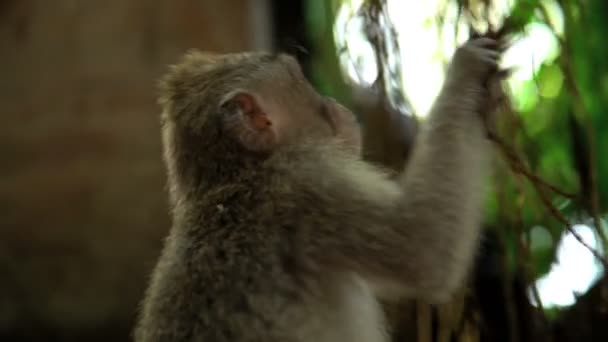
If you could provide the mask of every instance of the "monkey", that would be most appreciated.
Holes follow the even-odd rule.
[[[483,37],[470,40],[455,51],[439,94],[420,132],[406,170],[396,177],[362,159],[360,129],[354,115],[337,101],[319,94],[305,78],[296,59],[286,54],[259,52],[216,54],[192,50],[168,71],[160,82],[161,132],[173,224],[146,290],[133,335],[136,342],[178,341],[251,342],[273,342],[388,341],[388,333],[379,301],[418,297],[433,303],[445,302],[461,284],[473,259],[480,229],[482,188],[490,148],[484,127],[488,97],[487,82],[496,72],[500,55],[497,40]]]

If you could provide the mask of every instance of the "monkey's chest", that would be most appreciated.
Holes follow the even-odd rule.
[[[328,342],[341,341],[364,342],[382,342],[387,341],[386,335],[384,316],[380,306],[368,285],[356,276],[348,275],[336,280],[330,287],[327,292],[324,304],[320,304],[317,313],[310,316],[302,327],[303,342],[311,341]]]

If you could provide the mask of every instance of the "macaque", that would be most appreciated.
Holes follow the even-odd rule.
[[[440,94],[421,130],[406,170],[397,178],[361,159],[359,128],[353,114],[333,100],[318,94],[304,77],[295,58],[281,54],[251,53],[216,55],[193,51],[171,69],[161,82],[162,134],[173,225],[146,293],[135,334],[136,342],[181,341],[382,342],[388,339],[379,299],[421,298],[433,302],[445,302],[462,283],[475,251],[478,240],[484,170],[490,147],[483,127],[487,116],[488,82],[497,72],[498,41],[488,38],[472,39],[456,51]]]

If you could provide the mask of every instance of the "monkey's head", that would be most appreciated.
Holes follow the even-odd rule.
[[[352,113],[332,99],[319,95],[305,78],[298,63],[293,57],[282,54],[252,53],[230,54],[210,54],[193,51],[187,54],[180,63],[171,67],[169,73],[162,79],[160,103],[163,108],[162,120],[165,151],[165,159],[169,164],[169,171],[184,173],[193,161],[197,161],[199,170],[203,163],[216,172],[218,167],[223,168],[222,172],[230,172],[246,160],[261,160],[290,146],[337,143],[359,154],[360,136],[359,127]]]

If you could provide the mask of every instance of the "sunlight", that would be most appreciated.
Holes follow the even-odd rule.
[[[363,19],[354,15],[354,14],[361,5],[361,1],[350,1],[343,4],[340,8],[335,19],[334,34],[338,52],[343,49],[348,53],[340,53],[339,58],[342,72],[347,75],[349,79],[362,86],[371,86],[378,76],[378,68],[375,53],[372,45],[366,38],[363,29]]]
[[[522,81],[526,81],[531,79],[542,65],[543,63],[553,61],[559,54],[559,48],[557,39],[551,29],[546,25],[542,23],[532,23],[527,26],[524,34],[518,37],[509,50],[505,52],[503,57],[502,66],[506,68],[515,68],[509,81],[510,85],[515,86],[519,85]]]
[[[549,273],[536,281],[536,285],[541,302],[545,308],[560,307],[573,305],[576,301],[576,296],[586,293],[589,289],[602,276],[602,267],[598,260],[577,240],[572,233],[566,232],[562,237],[559,243],[555,262],[553,264]],[[594,231],[588,225],[576,225],[572,228],[588,245],[597,250],[602,250]],[[529,288],[528,293],[530,301],[533,305],[538,306],[537,302],[532,293],[532,288]]]
[[[446,51],[442,51],[442,46],[435,16],[438,8],[445,1],[437,0],[419,2],[392,0],[387,0],[388,11],[396,29],[400,33],[398,38],[401,49],[402,71],[403,89],[415,112],[419,116],[426,116],[437,95],[444,78],[444,63]],[[452,48],[456,44],[452,43],[448,48]],[[454,25],[446,25],[451,27],[453,32]]]
[[[430,0],[422,2],[387,0],[388,14],[398,33],[402,71],[402,90],[420,118],[426,116],[437,95],[444,80],[446,63],[451,57],[456,47],[466,41],[469,33],[465,20],[458,15],[457,1],[451,0]],[[362,18],[353,15],[364,2],[363,1],[344,1],[339,10],[335,21],[334,34],[342,70],[349,79],[359,85],[369,86],[378,78],[378,63],[371,44],[367,40],[362,29]],[[502,67],[514,67],[514,73],[508,84],[515,97],[515,104],[518,110],[525,102],[517,101],[518,96],[530,90],[528,85],[544,62],[556,58],[559,53],[557,40],[551,28],[544,24],[536,22],[526,26],[526,31],[505,54],[502,63]],[[555,27],[558,35],[563,31],[563,16],[557,3],[552,0],[543,0],[543,6],[551,25]],[[509,13],[513,4],[513,0],[506,0],[499,6],[493,7],[489,14],[492,22],[497,24]],[[443,16],[441,25],[438,13]]]

